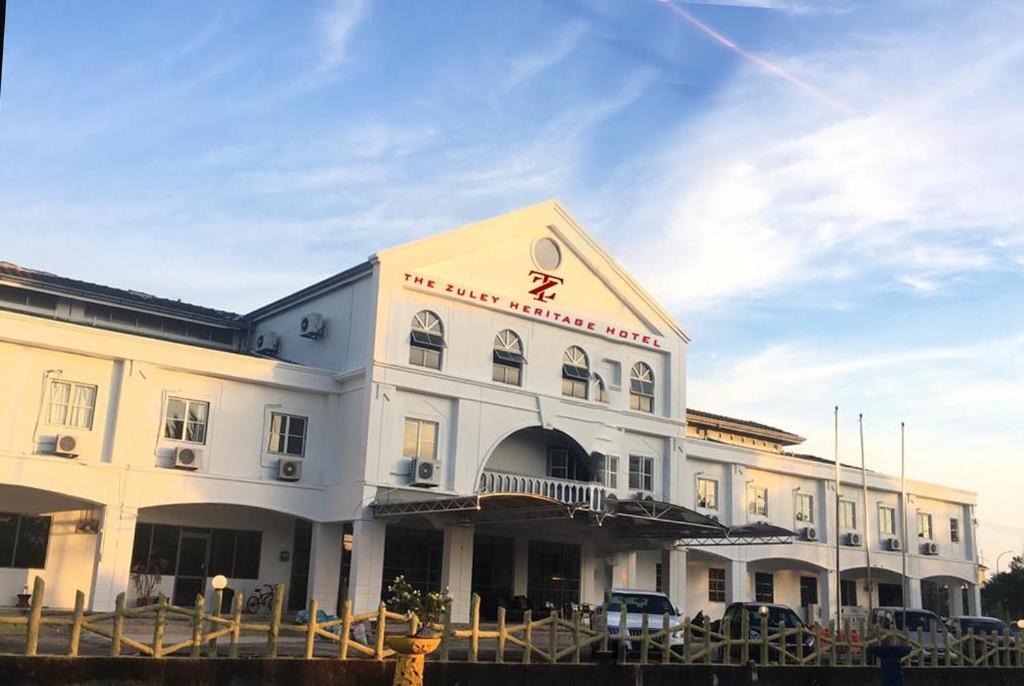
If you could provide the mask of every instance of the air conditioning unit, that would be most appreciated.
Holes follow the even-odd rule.
[[[897,551],[901,550],[902,546],[900,540],[896,537],[888,539],[888,549],[891,551]]]
[[[412,466],[411,485],[421,487],[435,487],[439,485],[440,477],[439,467],[438,463],[432,460],[422,459],[417,459],[412,460]]]
[[[326,332],[326,322],[322,314],[313,312],[304,315],[300,323],[300,335],[305,338],[318,339],[324,336]]]
[[[53,454],[64,457],[73,458],[78,456],[78,440],[76,436],[68,434],[57,434]]]
[[[267,331],[259,334],[256,338],[254,348],[256,352],[269,354],[277,352],[279,343],[277,334],[272,331]]]
[[[816,541],[818,537],[817,528],[810,526],[803,528],[803,536],[804,540],[811,541]]]
[[[199,449],[188,447],[179,447],[175,449],[174,462],[174,467],[179,469],[196,470],[201,466],[203,453]]]
[[[939,552],[937,543],[933,542],[924,542],[921,547],[921,553],[925,555],[938,555],[938,551]]]
[[[302,464],[300,460],[282,458],[278,460],[277,467],[277,472],[276,479],[284,481],[300,481],[302,472]]]
[[[653,496],[649,493],[643,491],[639,491],[634,494],[634,500],[644,502],[653,502],[654,500]]]
[[[854,532],[847,535],[846,544],[850,546],[862,546],[862,536],[858,533]]]

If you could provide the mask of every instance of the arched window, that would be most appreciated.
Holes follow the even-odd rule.
[[[595,397],[595,401],[603,403],[608,403],[609,399],[606,385],[603,379],[599,374],[595,373],[594,375]]]
[[[523,348],[521,340],[515,332],[507,329],[499,332],[494,339],[492,370],[492,380],[501,383],[519,386],[522,381],[522,370],[524,362]]]
[[[563,355],[562,378],[562,393],[567,396],[585,399],[588,397],[588,390],[590,381],[589,368],[589,362],[586,354],[579,346],[571,346],[565,350]]]
[[[409,363],[415,365],[437,369],[441,369],[441,358],[444,345],[443,328],[440,318],[431,311],[425,310],[417,312],[413,319],[411,329]]]
[[[654,382],[653,371],[645,362],[637,362],[632,366],[630,377],[630,409],[652,413],[654,409]]]

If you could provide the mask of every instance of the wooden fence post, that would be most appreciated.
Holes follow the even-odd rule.
[[[383,652],[385,647],[386,627],[387,618],[386,617],[386,607],[383,600],[378,607],[376,637],[375,644],[374,659],[381,660],[384,658]]]
[[[769,665],[769,643],[767,615],[760,615],[761,648],[760,663],[763,667]]]
[[[284,584],[277,584],[274,589],[267,643],[267,657],[274,658],[278,657],[278,651],[281,621],[282,617],[284,596]]]
[[[310,660],[313,656],[317,625],[318,601],[314,598],[310,598],[307,622],[307,628],[305,640],[305,658]]]
[[[167,598],[161,593],[158,598],[158,602],[154,625],[153,638],[153,658],[163,658],[163,647],[165,630]]]
[[[116,598],[111,640],[110,656],[115,657],[120,655],[121,640],[123,632],[123,626],[125,607],[125,593],[121,591]]]
[[[76,592],[75,605],[70,634],[69,648],[68,655],[72,657],[77,657],[79,648],[84,612],[85,593],[80,590]]]
[[[348,653],[352,621],[351,600],[345,599],[343,606],[343,619],[340,636],[338,658],[344,660],[348,659]]]
[[[664,613],[662,618],[663,644],[662,656],[661,660],[662,664],[669,664],[672,655],[671,650],[671,631],[670,633],[671,623],[670,616],[668,613]]]
[[[649,653],[649,622],[648,615],[645,611],[642,616],[641,623],[640,659],[640,664],[645,665],[647,664]]]
[[[778,627],[780,645],[779,646],[779,664],[785,666],[787,658],[786,641],[785,642],[786,634],[786,628],[785,621],[780,619]]]
[[[480,596],[474,592],[471,597],[470,636],[470,641],[468,658],[468,662],[473,663],[477,662],[479,649],[480,619]]]
[[[241,635],[242,613],[244,602],[244,594],[239,592],[235,594],[233,599],[232,620],[228,657],[233,659],[238,657],[239,640]]]
[[[41,577],[36,576],[34,580],[29,614],[27,628],[25,651],[25,656],[33,656],[37,655],[39,635],[40,634],[45,583]]]
[[[194,606],[191,657],[198,658],[202,656],[202,641],[203,625],[205,618],[205,600],[202,594],[197,594]]]
[[[223,588],[216,588],[214,595],[214,606],[212,614],[213,617],[220,617],[223,601]],[[218,640],[215,638],[209,641],[208,651],[208,655],[214,658],[218,658]],[[211,623],[211,630],[215,632],[219,630],[221,625],[218,623]]]
[[[533,649],[532,638],[532,610],[526,610],[523,615],[524,629],[524,647],[522,659],[522,664],[530,664]]]
[[[556,654],[558,645],[557,640],[558,621],[560,614],[558,610],[552,610],[549,616],[549,650],[548,661],[553,663],[558,661]]]
[[[750,624],[749,612],[742,606],[737,610],[740,612],[741,620],[741,665],[746,666],[749,661]],[[731,630],[731,626],[726,628]]]
[[[573,643],[574,647],[573,656],[573,664],[579,664],[581,660],[581,648],[580,644],[581,638],[581,621],[580,612],[578,609],[573,611],[572,615],[573,633]]]
[[[497,647],[495,661],[498,663],[503,663],[507,637],[506,628],[506,609],[503,607],[498,607],[498,628]]]

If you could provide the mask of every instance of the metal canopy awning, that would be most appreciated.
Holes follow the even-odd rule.
[[[546,496],[512,493],[488,493],[469,496],[456,496],[404,502],[375,502],[370,504],[377,519],[396,520],[412,517],[424,517],[442,525],[496,522],[519,522],[549,520],[574,520],[582,524],[602,527],[612,539],[623,541],[670,542],[676,547],[688,547],[722,545],[744,545],[792,542],[793,532],[770,524],[753,524],[730,528],[709,517],[684,507],[651,499],[620,500],[610,497],[605,499],[602,509],[594,510],[589,503],[569,504]]]

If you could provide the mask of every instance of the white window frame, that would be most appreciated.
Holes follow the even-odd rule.
[[[268,436],[267,452],[272,454],[304,459],[306,445],[308,440],[309,420],[307,416],[282,412],[272,411],[270,417],[270,424]],[[287,451],[288,439],[297,436],[301,437],[301,449],[298,454]],[[289,433],[293,419],[303,419],[303,431],[301,435]],[[274,417],[281,417],[283,421],[283,432],[274,432]],[[282,436],[279,443],[285,450],[273,450],[274,436]]]
[[[444,362],[444,352],[445,342],[443,321],[437,313],[428,309],[418,310],[414,315],[410,327],[409,350],[409,364],[429,369],[441,370]],[[422,345],[415,342],[416,333],[440,339],[438,345]],[[428,353],[435,353],[437,357],[437,365],[427,364]],[[416,350],[421,354],[422,360],[418,362],[413,359]]]
[[[847,499],[840,499],[839,504],[839,525],[841,529],[852,531],[857,529],[857,508],[856,501]]]
[[[747,516],[768,518],[769,506],[768,487],[759,486],[755,483],[747,484]],[[758,496],[763,494],[763,508],[758,507]]]
[[[402,445],[402,455],[407,458],[428,460],[436,462],[439,461],[438,457],[441,440],[441,427],[439,422],[433,420],[410,416],[405,416],[403,420]],[[431,455],[427,455],[421,454],[421,449],[424,444],[422,437],[422,429],[424,425],[432,425],[434,428],[434,435],[433,450]],[[405,439],[408,426],[411,422],[416,424],[416,446],[414,454],[409,454],[406,450]]]
[[[172,395],[168,394],[165,400],[160,434],[163,440],[196,445],[206,445],[209,441],[213,405],[210,400],[184,397],[179,395]],[[199,441],[187,439],[190,421],[188,420],[190,407],[194,405],[206,405],[206,416],[205,421],[201,423],[203,427],[203,440]],[[168,435],[168,418],[170,406],[173,400],[186,404],[182,428],[182,434],[180,438]],[[194,424],[199,424],[199,422],[190,422]]]
[[[60,426],[80,430],[91,431],[93,426],[98,395],[98,385],[56,378],[51,380],[48,389],[49,395],[47,399],[47,424],[53,426]],[[91,391],[92,406],[77,403],[77,397],[82,390]],[[54,391],[58,386],[67,388],[67,402],[55,402]],[[63,414],[63,419],[55,421],[54,416],[55,407]],[[87,422],[80,422],[83,412],[87,418]],[[79,421],[72,421],[73,417]]]
[[[553,478],[567,480],[573,478],[570,476],[572,457],[568,449],[555,447],[551,447],[547,449],[546,460],[546,474],[549,478]],[[563,465],[556,465],[554,458],[559,458],[565,461]],[[557,470],[562,473],[556,473]]]
[[[895,536],[898,534],[897,529],[897,522],[896,507],[891,505],[883,504],[878,504],[879,533],[883,536]],[[889,530],[891,524],[891,531]]]
[[[602,376],[596,372],[593,375],[594,388],[594,401],[604,404],[609,404],[610,401],[607,386]]]
[[[562,382],[562,396],[585,400],[589,399],[590,391],[590,368],[589,357],[582,347],[572,344],[563,351],[561,376]],[[575,369],[583,369],[586,373],[586,380],[568,375],[566,370],[569,366]],[[569,392],[567,392],[567,382],[569,386]]]
[[[654,469],[655,459],[653,456],[630,454],[629,459],[628,486],[630,490],[646,492],[653,492],[654,488]],[[640,469],[634,471],[634,460],[637,460]],[[636,476],[638,485],[634,486],[634,476]]]
[[[814,524],[814,494],[803,492],[798,492],[795,494],[794,507],[794,517],[796,521],[809,524]],[[803,508],[803,503],[806,503],[807,507]]]
[[[523,383],[523,376],[525,369],[525,359],[522,339],[513,329],[503,329],[495,335],[492,352],[492,381],[506,385],[521,387]],[[512,357],[518,357],[518,363],[511,360],[497,360],[499,353],[508,355]],[[508,377],[514,369],[516,380],[511,382]],[[501,378],[497,378],[500,374]]]
[[[931,513],[919,510],[917,513],[917,529],[918,537],[927,541],[934,541],[934,520]],[[922,521],[926,521],[927,525],[925,529],[922,526]]]
[[[619,455],[603,455],[601,467],[601,484],[607,488],[618,490],[618,479],[619,459]]]
[[[717,479],[706,477],[697,477],[695,490],[696,498],[696,506],[700,509],[718,510],[719,506],[719,483]],[[711,504],[707,504],[709,499],[707,497],[706,489],[702,489],[703,484],[710,484],[713,488],[713,496],[710,500]],[[702,490],[705,491],[702,497]]]
[[[653,369],[650,365],[642,361],[638,361],[632,365],[630,372],[629,387],[629,408],[634,411],[653,414],[655,409],[655,379]],[[649,390],[645,387],[649,386]]]

